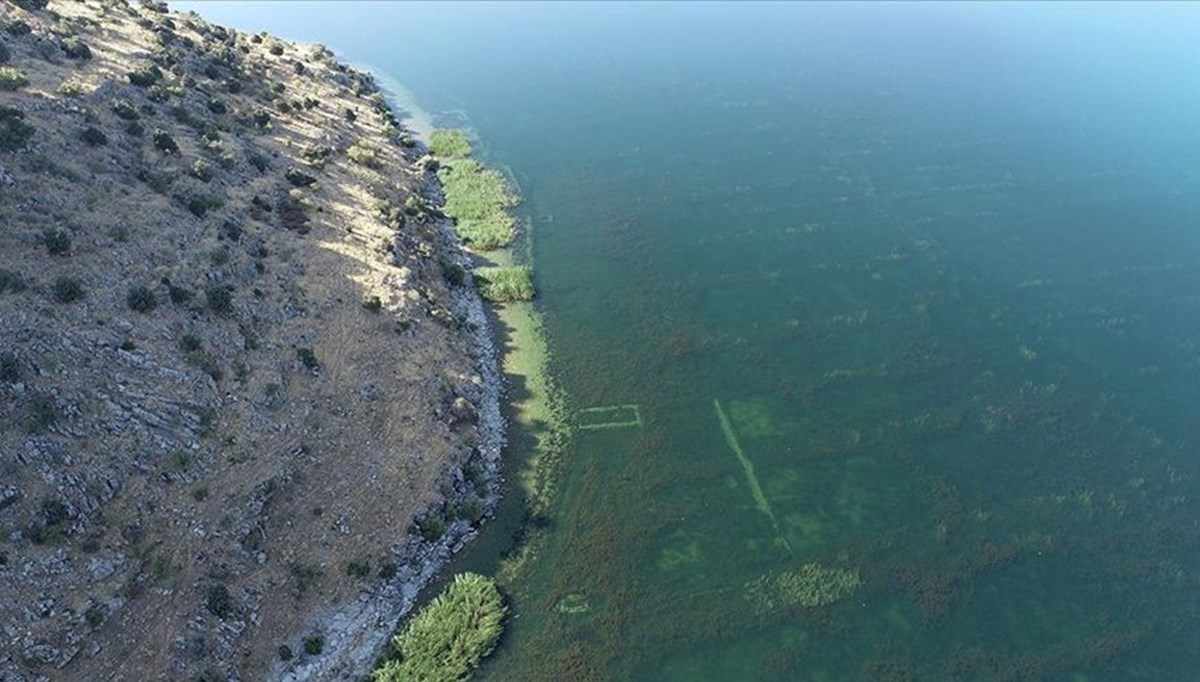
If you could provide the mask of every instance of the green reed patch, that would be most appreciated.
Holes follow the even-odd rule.
[[[440,168],[437,174],[445,193],[444,213],[454,219],[456,232],[462,240],[472,247],[484,251],[502,248],[511,244],[516,235],[516,221],[507,210],[519,202],[501,174],[471,159],[461,159]]]
[[[509,266],[505,267],[497,267],[481,268],[476,271],[475,277],[480,293],[486,300],[494,302],[504,302],[527,301],[532,300],[535,294],[531,270],[528,266]]]
[[[506,608],[494,580],[478,574],[464,573],[456,576],[453,582],[437,597],[417,614],[394,640],[397,658],[386,662],[372,673],[373,682],[450,681],[466,679],[483,658],[492,652],[501,633]]]
[[[457,129],[444,129],[434,131],[430,138],[429,150],[433,155],[444,159],[449,158],[464,158],[470,156],[472,152],[469,140],[464,131]]]

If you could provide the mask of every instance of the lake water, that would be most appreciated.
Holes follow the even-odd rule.
[[[398,78],[445,124],[465,124],[479,134],[487,160],[511,169],[523,193],[553,371],[568,400],[574,430],[539,555],[504,586],[516,616],[482,678],[494,680],[1187,680],[1200,678],[1200,194],[1200,8],[1194,5],[723,5],[201,3],[194,6],[211,19],[322,43]],[[492,568],[510,530],[500,525],[463,562]]]

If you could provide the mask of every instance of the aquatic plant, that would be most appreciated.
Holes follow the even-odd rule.
[[[494,302],[511,302],[532,300],[535,294],[532,278],[531,269],[524,266],[480,268],[476,272],[476,281],[481,295],[487,300]]]
[[[519,202],[502,175],[471,159],[461,159],[450,165],[442,165],[438,171],[438,177],[444,187],[445,199],[444,213],[455,220],[455,229],[460,238],[474,248],[486,251],[505,247],[512,243],[516,235],[515,220],[507,211]]]
[[[785,571],[775,575],[766,575],[745,585],[745,596],[759,613],[767,613],[778,609],[800,607],[812,608],[830,605],[852,594],[861,585],[858,571],[824,567],[817,563],[804,564],[798,571]]]
[[[464,158],[470,156],[472,152],[469,140],[464,131],[457,129],[441,129],[433,132],[430,138],[429,150],[434,156],[444,158]]]
[[[464,573],[456,576],[453,582],[437,597],[417,614],[393,641],[398,658],[386,662],[372,673],[373,682],[410,682],[414,681],[447,682],[466,679],[483,658],[492,652],[501,634],[506,607],[493,579],[475,573]]]

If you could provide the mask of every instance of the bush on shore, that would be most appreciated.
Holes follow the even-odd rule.
[[[466,573],[457,575],[452,583],[437,597],[417,614],[394,640],[397,658],[385,663],[373,672],[373,682],[407,682],[419,680],[448,682],[466,679],[483,658],[492,652],[501,634],[506,607],[494,581],[479,574]]]

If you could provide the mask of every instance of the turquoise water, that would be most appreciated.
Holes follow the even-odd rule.
[[[274,4],[198,5],[206,17],[329,44],[398,78],[447,123],[473,127],[490,161],[510,168],[523,190],[554,372],[573,408],[575,430],[541,552],[505,587],[517,616],[483,678],[499,680],[1059,680],[1200,679],[1200,457],[1200,10],[1190,5],[508,5]],[[505,528],[464,561],[493,567]]]

